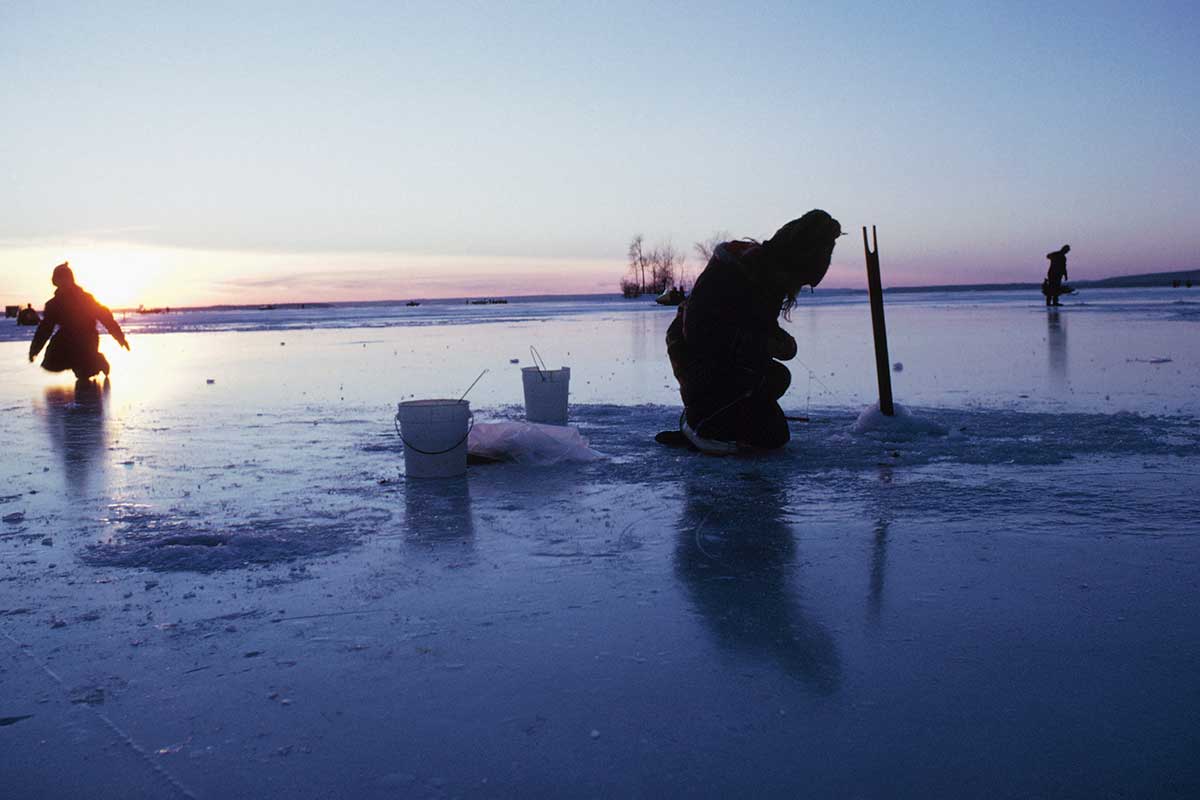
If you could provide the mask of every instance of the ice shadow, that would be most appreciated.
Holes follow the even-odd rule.
[[[72,386],[47,386],[44,395],[43,417],[49,438],[49,446],[61,459],[66,489],[76,495],[85,495],[105,465],[104,455],[108,445],[108,435],[106,413],[111,386],[107,379],[101,384],[91,381],[78,381]]]
[[[718,645],[741,655],[773,661],[788,674],[808,684],[815,691],[826,696],[838,690],[841,679],[841,662],[833,636],[804,606],[793,584],[796,548],[794,533],[786,519],[787,495],[778,482],[750,473],[733,478],[711,474],[686,476],[683,481],[684,503],[677,530],[675,573]]]

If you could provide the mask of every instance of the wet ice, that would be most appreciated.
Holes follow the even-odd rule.
[[[1013,294],[909,297],[888,305],[895,397],[910,414],[888,421],[876,413],[867,305],[842,294],[797,309],[789,326],[802,347],[784,409],[798,417],[788,449],[762,457],[717,459],[655,445],[652,434],[676,423],[679,410],[661,340],[671,312],[612,301],[427,309],[421,320],[357,310],[326,327],[311,315],[284,317],[288,347],[252,313],[135,337],[133,354],[116,354],[110,390],[85,398],[33,369],[11,371],[0,390],[5,482],[0,505],[0,714],[5,778],[17,796],[52,787],[62,796],[119,785],[126,795],[291,795],[306,796],[489,793],[780,795],[800,784],[823,796],[1031,795],[1185,794],[1197,786],[1195,708],[1200,650],[1195,499],[1200,489],[1197,327],[1164,293],[1084,293],[1086,303],[1049,312]],[[391,418],[400,398],[456,395],[487,367],[470,400],[481,422],[521,419],[519,369],[508,361],[531,345],[572,369],[572,423],[604,460],[544,468],[507,464],[471,469],[461,482],[408,482]],[[5,363],[21,364],[23,343],[0,344]]]

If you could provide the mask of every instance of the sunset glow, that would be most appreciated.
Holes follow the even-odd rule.
[[[280,15],[258,3],[240,9],[237,26],[206,6],[125,6],[120,2],[99,7],[13,6],[0,11],[0,69],[21,79],[3,84],[7,118],[29,122],[0,128],[0,151],[6,154],[6,192],[0,202],[0,295],[8,302],[42,302],[51,266],[69,257],[83,282],[114,305],[183,305],[617,291],[633,235],[687,252],[717,231],[760,239],[810,208],[826,208],[849,230],[878,225],[885,285],[1040,281],[1045,252],[1072,242],[1072,277],[1089,278],[1197,267],[1200,164],[1192,155],[1200,116],[1195,90],[1197,8],[1186,4],[1020,6],[999,14],[986,4],[808,7],[769,2],[749,13],[735,5],[708,4],[685,15],[623,1],[607,7],[374,5],[353,16],[315,5]],[[825,287],[863,287],[861,251],[854,235],[839,245]]]

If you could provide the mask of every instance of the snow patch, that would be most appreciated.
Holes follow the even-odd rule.
[[[81,556],[82,561],[93,566],[116,566],[168,571],[188,571],[205,572],[284,562],[295,559],[329,554],[345,548],[378,529],[391,518],[389,514],[364,509],[356,512],[319,514],[288,519],[267,519],[234,523],[217,530],[211,528],[213,521],[202,520],[193,515],[162,514],[138,506],[115,509],[109,523],[112,527],[106,540],[88,545]]]

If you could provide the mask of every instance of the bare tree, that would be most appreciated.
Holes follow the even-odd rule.
[[[722,243],[729,240],[730,234],[726,231],[718,231],[703,241],[695,242],[693,246],[694,251],[699,257],[704,266],[710,261],[717,246]]]
[[[648,256],[651,267],[651,282],[646,290],[658,294],[679,284],[680,271],[684,261],[684,254],[676,250],[670,243],[657,245]]]
[[[629,267],[633,278],[637,283],[640,292],[646,290],[646,269],[650,263],[649,256],[644,251],[644,240],[642,234],[636,234],[631,241],[628,250]]]
[[[686,257],[684,253],[675,249],[669,242],[647,250],[644,237],[640,234],[633,237],[628,247],[628,274],[619,282],[623,297],[630,298],[651,292],[660,294],[664,291],[681,284]]]

